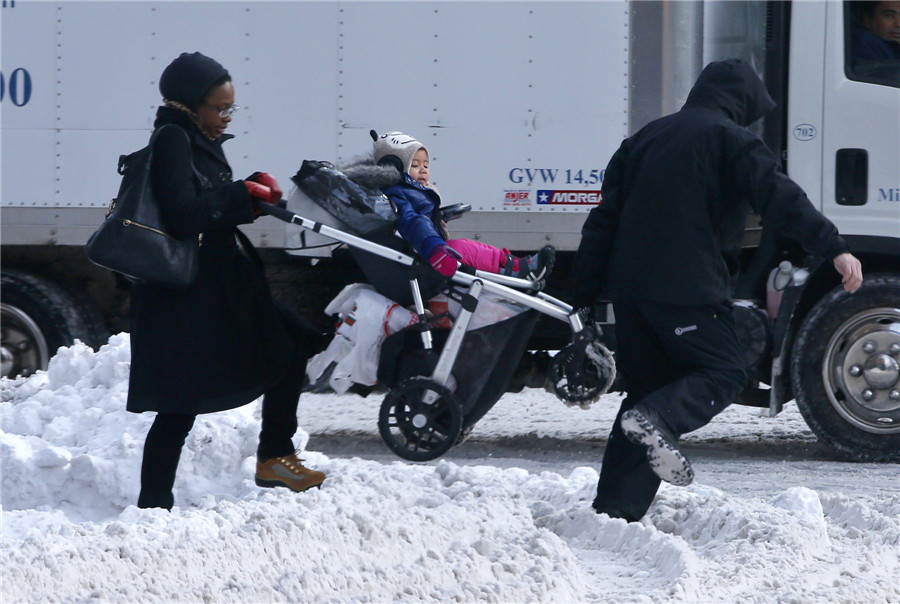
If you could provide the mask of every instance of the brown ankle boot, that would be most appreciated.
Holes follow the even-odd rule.
[[[326,478],[324,473],[304,467],[295,452],[287,456],[274,458],[264,461],[257,460],[255,480],[256,484],[261,487],[286,487],[296,492],[301,492],[313,487],[319,487]]]

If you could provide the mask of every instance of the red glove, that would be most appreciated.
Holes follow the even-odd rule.
[[[243,182],[251,198],[251,205],[254,218],[259,216],[263,213],[256,208],[256,201],[268,203],[268,201],[271,196],[271,189],[267,186],[248,180],[244,180]]]
[[[272,205],[276,205],[281,201],[283,193],[275,178],[271,174],[262,172],[254,172],[247,180],[269,187],[270,191],[269,199],[262,199]]]
[[[450,248],[445,245],[438,245],[433,251],[429,259],[431,266],[444,277],[451,277],[456,271],[458,267],[456,256]]]
[[[271,191],[270,187],[245,179],[244,184],[250,196],[261,201],[268,203],[271,196]]]

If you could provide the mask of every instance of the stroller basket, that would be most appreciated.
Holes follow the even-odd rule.
[[[456,382],[454,394],[460,405],[463,416],[463,430],[475,424],[506,391],[540,314],[534,311],[527,311],[495,323],[465,332],[459,356],[454,363],[452,373]],[[413,377],[432,374],[437,363],[438,354],[443,348],[448,334],[447,330],[437,331],[432,351],[424,350],[420,339],[414,330],[407,329],[388,336],[382,347],[378,372],[379,383],[392,388]]]

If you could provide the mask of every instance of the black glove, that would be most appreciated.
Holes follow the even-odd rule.
[[[593,307],[589,305],[574,308],[576,314],[580,317],[583,322],[587,323],[593,320]]]
[[[580,319],[585,328],[592,328],[594,323],[593,318],[593,310],[591,306],[583,306],[574,308],[574,314],[576,314]]]

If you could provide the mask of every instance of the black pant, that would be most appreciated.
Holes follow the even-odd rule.
[[[194,423],[196,416],[160,413],[156,417],[149,431],[145,442],[141,474],[141,490],[138,501],[138,508],[159,507],[170,509],[175,501],[172,492],[177,468],[184,442]],[[298,346],[293,358],[281,379],[266,391],[263,399],[261,429],[257,454],[258,459],[263,460],[289,455],[295,450],[292,438],[298,427],[297,410],[305,372],[307,358],[304,350]]]
[[[627,395],[614,422],[605,451],[594,506],[598,511],[615,510],[635,520],[640,519],[646,512],[658,491],[660,480],[649,466],[645,447],[631,443],[621,430],[621,415],[639,403],[653,408],[677,436],[693,431],[705,425],[738,397],[747,380],[734,325],[731,304],[700,306],[681,306],[624,298],[614,301],[617,346],[616,359],[617,369],[622,374]]]

